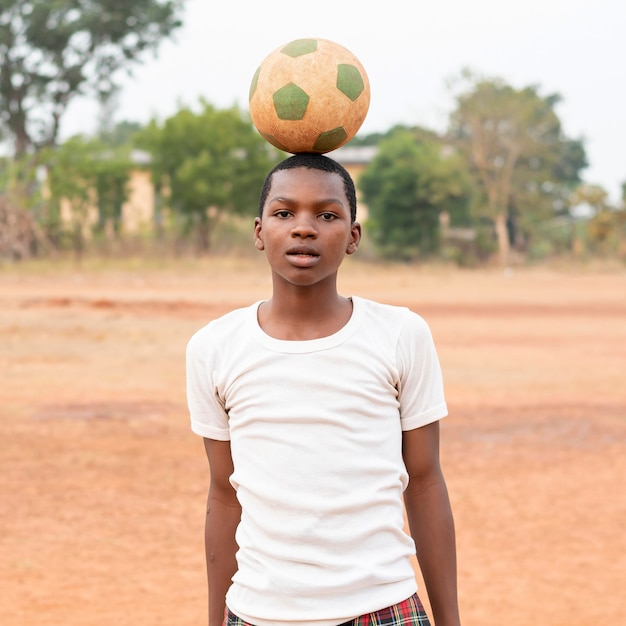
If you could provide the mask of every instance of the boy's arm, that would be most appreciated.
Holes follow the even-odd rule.
[[[204,443],[210,466],[211,479],[208,497],[205,531],[205,542],[209,603],[209,626],[222,626],[225,607],[225,596],[237,567],[235,555],[237,550],[235,539],[235,532],[241,517],[241,508],[229,479],[233,471],[233,465],[229,441],[218,441],[205,438]]]
[[[416,544],[417,556],[426,587],[436,626],[459,626],[460,622],[457,595],[456,553],[454,524],[446,484],[439,462],[439,422],[435,422],[403,433],[403,457],[409,476],[409,484],[404,494],[404,498],[411,534]]]

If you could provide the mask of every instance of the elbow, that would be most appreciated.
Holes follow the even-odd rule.
[[[431,471],[409,475],[409,481],[404,495],[420,495],[435,489],[446,489],[445,480],[441,469],[438,467],[431,470]]]

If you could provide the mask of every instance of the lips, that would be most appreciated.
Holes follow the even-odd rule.
[[[314,264],[319,260],[320,256],[317,250],[310,246],[297,246],[289,249],[286,253],[287,257],[292,264],[301,267],[308,267]]]
[[[308,246],[297,246],[299,247],[294,247],[287,250],[287,256],[298,256],[319,257],[319,254],[315,248]]]

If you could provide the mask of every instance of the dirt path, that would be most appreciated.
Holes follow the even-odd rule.
[[[0,623],[4,626],[191,626],[205,623],[206,598],[202,541],[203,511],[209,477],[200,440],[190,433],[184,395],[184,347],[190,335],[205,322],[227,310],[267,296],[269,286],[264,265],[222,260],[157,268],[142,267],[83,269],[0,269],[0,600]],[[347,265],[341,291],[410,306],[424,315],[431,325],[443,365],[451,416],[443,422],[443,458],[457,522],[461,603],[465,626],[618,626],[626,623],[626,317],[626,273],[472,272],[383,269],[354,263]]]

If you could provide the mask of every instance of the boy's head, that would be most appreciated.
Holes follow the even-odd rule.
[[[259,203],[259,217],[262,218],[264,206],[271,188],[272,178],[275,172],[302,167],[340,175],[343,181],[345,191],[349,204],[351,217],[351,221],[355,223],[357,206],[356,197],[356,193],[354,183],[350,175],[344,167],[332,159],[323,155],[315,153],[298,153],[280,162],[270,171],[265,180],[261,191]]]

